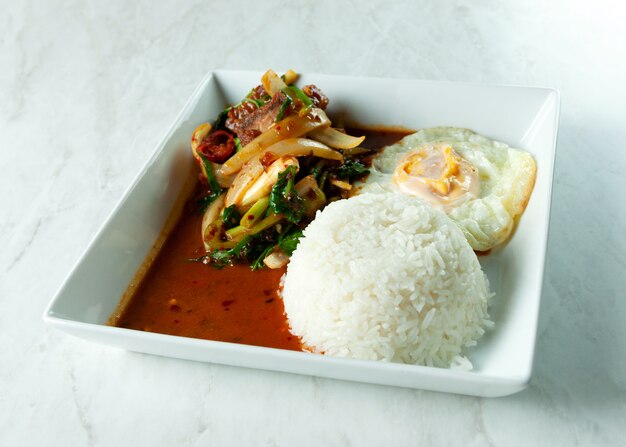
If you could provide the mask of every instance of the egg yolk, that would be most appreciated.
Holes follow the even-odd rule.
[[[446,209],[456,206],[472,198],[478,197],[479,191],[479,183],[478,170],[470,163],[453,150],[449,143],[430,143],[421,146],[417,149],[405,155],[398,163],[392,177],[394,184],[403,192],[409,195],[421,197],[432,205]]]

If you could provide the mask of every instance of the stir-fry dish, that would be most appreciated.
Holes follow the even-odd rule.
[[[353,182],[369,172],[363,161],[369,150],[359,147],[365,137],[350,136],[341,129],[334,127],[325,112],[330,100],[316,85],[295,86],[299,76],[291,70],[280,76],[269,69],[262,77],[261,84],[253,88],[242,101],[223,110],[212,124],[204,123],[195,130],[191,139],[191,148],[200,168],[200,189],[196,202],[199,212],[203,212],[201,231],[206,254],[195,260],[218,268],[237,263],[248,263],[253,270],[264,267],[279,268],[286,265],[302,234],[302,230],[311,222],[317,212],[329,203],[349,196]]]

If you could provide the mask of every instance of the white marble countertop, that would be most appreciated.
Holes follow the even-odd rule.
[[[236,0],[208,2],[35,2],[0,2],[0,356],[0,446],[309,445],[486,445],[525,446],[622,445],[626,436],[626,198],[626,57],[625,8],[619,1],[393,2],[243,2]],[[130,353],[83,341],[45,327],[41,319],[43,310],[91,238],[148,157],[202,76],[214,68],[260,69],[288,66],[300,71],[547,86],[561,89],[562,107],[547,264],[533,379],[528,390],[507,398],[483,399],[219,366]]]

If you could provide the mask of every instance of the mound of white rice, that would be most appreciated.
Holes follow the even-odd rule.
[[[328,355],[445,367],[471,368],[471,363],[461,355],[464,347],[474,346],[489,324],[487,311],[489,294],[488,282],[473,251],[460,230],[445,214],[414,198],[400,194],[386,193],[381,195],[367,194],[333,203],[326,207],[307,228],[289,263],[282,291],[285,308],[292,331],[299,336],[310,350]]]

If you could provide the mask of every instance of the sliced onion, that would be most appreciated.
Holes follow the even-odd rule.
[[[278,250],[279,251],[274,251],[264,258],[263,262],[267,267],[271,269],[275,269],[280,268],[286,265],[289,261],[289,257],[282,251]]]
[[[250,164],[258,163],[262,160],[267,163],[282,157],[291,156],[297,157],[314,155],[320,158],[330,159],[339,161],[343,161],[343,157],[341,153],[321,143],[305,138],[288,138],[274,144],[263,151],[250,160]]]
[[[357,147],[365,140],[365,136],[357,137],[351,136],[330,127],[322,129],[317,129],[310,132],[308,136],[313,139],[334,148],[341,149],[351,149]]]
[[[207,136],[210,131],[212,127],[210,123],[203,123],[195,129],[192,135],[191,142],[191,147],[195,158],[199,159],[197,152],[197,148],[202,140]]]
[[[303,178],[294,185],[294,187],[299,196],[302,197],[312,189],[313,184],[318,185],[313,175],[308,175]]]
[[[286,84],[290,85],[294,84],[297,80],[299,76],[294,70],[290,69],[285,72],[283,76]]]
[[[296,157],[313,155],[322,158],[330,159],[339,161],[343,161],[343,156],[338,152],[321,143],[305,138],[289,138],[274,144],[261,152],[248,161],[239,172],[227,194],[225,202],[226,206],[235,205],[240,206],[246,193],[253,183],[257,181],[264,171],[262,160],[267,164],[284,157]]]
[[[318,128],[326,127],[330,125],[330,121],[324,111],[320,109],[314,108],[309,110],[307,114],[303,116],[295,115],[290,116],[273,125],[267,130],[249,143],[225,162],[220,169],[221,175],[230,175],[235,173],[240,170],[245,163],[264,149],[286,138],[296,138],[306,134]]]
[[[210,252],[214,250],[220,250],[233,248],[243,237],[243,234],[239,239],[225,240],[227,241],[221,240],[224,224],[220,217],[208,225],[203,237],[204,246],[206,251]]]
[[[272,132],[273,126],[269,129],[257,137],[229,158],[222,166],[219,172],[223,175],[231,175],[237,173],[248,160],[266,147],[278,141],[273,131]]]
[[[256,180],[247,190],[241,200],[241,205],[245,206],[254,202],[263,197],[268,195],[276,182],[279,174],[283,172],[288,167],[294,165],[299,169],[299,163],[295,157],[282,157],[272,163]]]
[[[209,206],[206,210],[203,216],[201,227],[201,232],[202,238],[204,242],[205,248],[208,252],[209,248],[205,239],[205,234],[208,227],[220,217],[220,213],[224,206],[226,193],[223,193],[215,199]]]
[[[261,79],[262,84],[264,88],[267,92],[272,97],[277,93],[287,87],[287,84],[272,70],[267,70],[264,74]]]
[[[320,189],[318,184],[313,175],[308,175],[301,179],[294,187],[299,196],[304,199],[307,216],[313,216],[317,210],[327,203],[326,197],[323,191]]]
[[[331,178],[330,183],[339,188],[348,191],[352,189],[352,185],[348,182],[343,181],[338,179],[332,179]]]
[[[197,149],[200,144],[206,137],[210,131],[212,127],[210,123],[203,123],[197,127],[194,131],[192,135],[191,142],[191,147],[194,157],[197,161],[200,167],[202,174],[206,180],[208,176],[201,158],[197,151]]]
[[[360,155],[373,152],[373,150],[371,149],[366,148],[362,147],[354,147],[356,148],[346,149],[342,150],[342,154],[345,156],[349,156]]]
[[[216,180],[220,187],[225,188],[229,188],[232,184],[235,178],[235,174],[229,175],[223,175],[220,171],[221,165],[217,164],[214,164],[214,172]]]
[[[226,194],[225,203],[226,206],[230,206],[234,204],[240,204],[246,192],[255,181],[260,177],[264,170],[260,162],[257,161],[255,164],[247,163],[242,170],[238,173]]]

